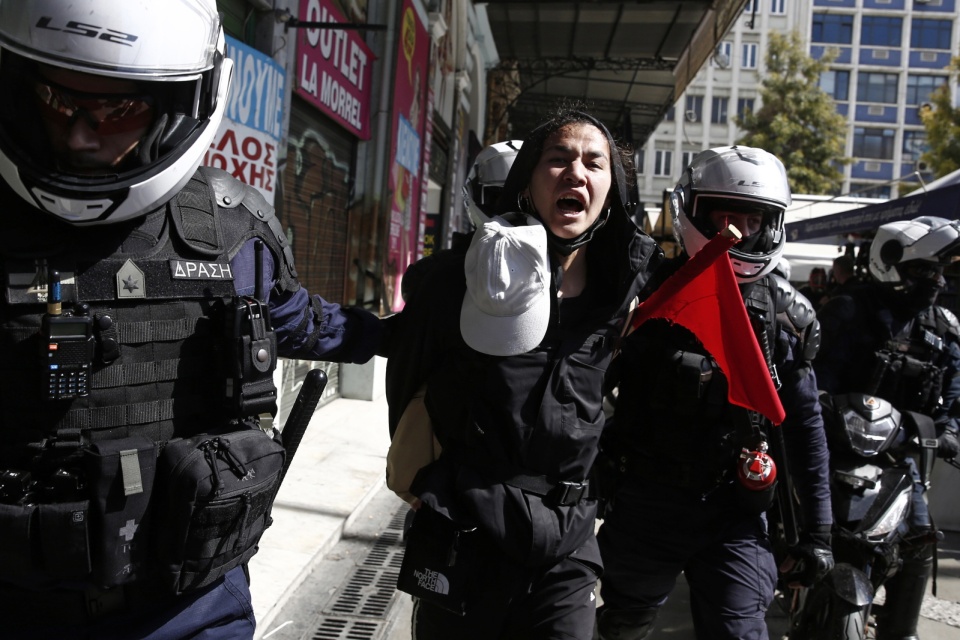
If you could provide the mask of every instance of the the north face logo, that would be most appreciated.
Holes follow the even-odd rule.
[[[442,573],[428,569],[421,570],[414,570],[414,576],[417,580],[419,588],[445,595],[449,594],[449,581]]]

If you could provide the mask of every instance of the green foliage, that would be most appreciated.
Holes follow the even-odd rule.
[[[925,128],[929,150],[921,156],[921,160],[927,163],[936,177],[942,177],[960,168],[960,109],[953,108],[949,83],[945,83],[929,95],[932,108],[921,108],[920,116]],[[948,68],[952,77],[960,72],[960,57],[954,57]]]
[[[786,167],[792,193],[821,194],[835,194],[842,179],[840,167],[852,161],[843,156],[846,132],[846,119],[837,112],[834,100],[818,86],[820,73],[828,69],[833,59],[832,54],[815,61],[808,55],[797,32],[785,35],[772,32],[770,36],[765,60],[766,72],[762,81],[761,98],[762,106],[755,112],[736,118],[737,125],[746,132],[738,143],[761,148],[779,157]]]

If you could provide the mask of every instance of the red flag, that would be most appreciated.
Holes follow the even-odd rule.
[[[728,380],[728,399],[731,403],[760,413],[777,425],[783,422],[785,413],[748,317],[727,252],[741,238],[737,235],[718,234],[669,278],[645,301],[638,307],[631,321],[631,330],[651,318],[664,318],[691,331],[714,358]]]

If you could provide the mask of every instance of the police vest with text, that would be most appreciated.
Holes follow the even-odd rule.
[[[264,487],[256,498],[238,494],[240,507],[224,504],[218,515],[210,511],[205,536],[235,550],[236,558],[215,556],[224,549],[190,552],[190,536],[174,524],[185,517],[180,505],[225,498],[222,468],[255,486],[249,452],[270,450],[282,459],[282,447],[259,427],[259,416],[276,413],[276,340],[263,294],[237,296],[230,260],[245,243],[256,238],[274,255],[278,292],[298,288],[291,251],[272,209],[258,192],[221,171],[202,168],[170,203],[136,221],[90,227],[70,227],[31,210],[14,213],[19,221],[0,240],[5,272],[1,338],[6,356],[0,364],[0,438],[0,527],[6,546],[0,557],[0,585],[39,587],[88,583],[102,589],[146,579],[164,581],[159,565],[177,564],[176,577],[164,576],[175,594],[205,584],[256,552],[243,538],[266,528],[276,487]],[[169,469],[171,452],[197,448],[200,469],[208,462],[215,489],[182,500],[182,476],[192,463]],[[12,197],[3,199],[8,210],[21,205]],[[249,436],[254,432],[273,445]]]

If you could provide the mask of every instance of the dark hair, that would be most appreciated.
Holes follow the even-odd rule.
[[[624,155],[625,151],[619,146],[608,128],[598,119],[584,110],[582,103],[573,102],[560,105],[555,112],[527,135],[504,184],[503,189],[495,210],[500,214],[516,211],[518,207],[517,200],[519,195],[528,185],[542,154],[545,142],[552,134],[566,126],[576,124],[589,124],[598,128],[606,137],[610,148],[611,160],[611,206],[616,211],[628,216],[629,188],[630,184],[625,171]],[[626,166],[632,167],[630,160]]]
[[[851,275],[855,274],[855,260],[850,256],[845,254],[836,258],[833,262],[833,266],[834,270],[837,270],[844,274]]]

